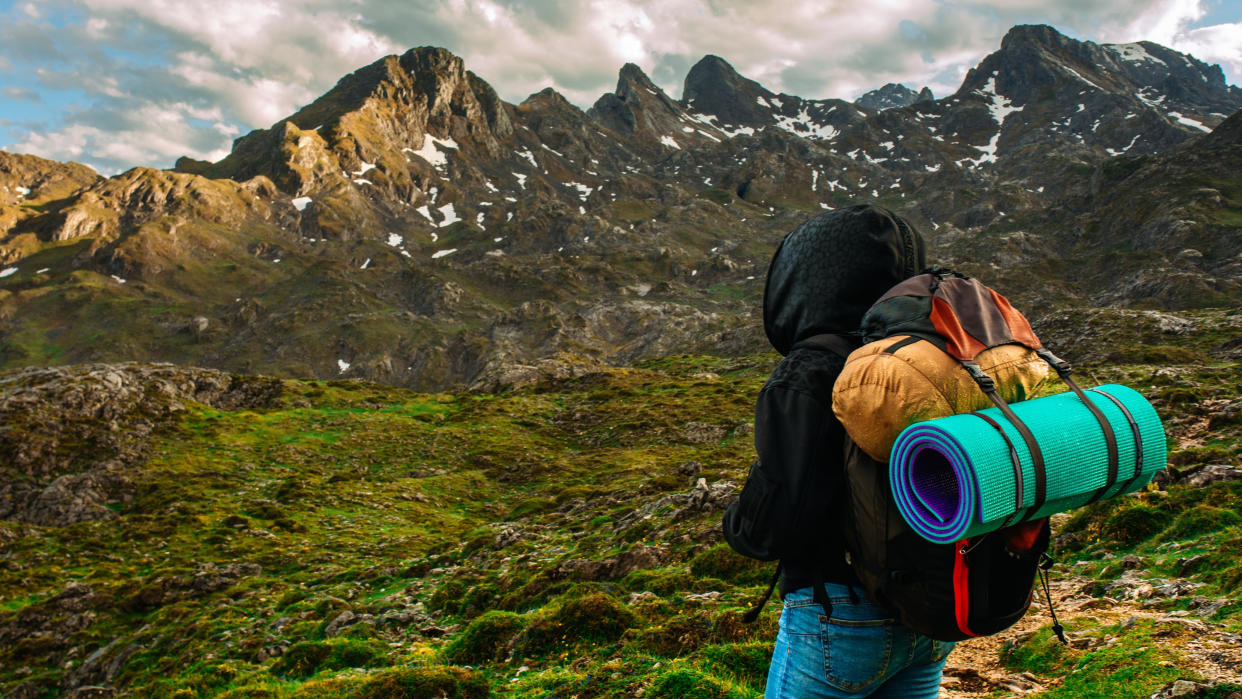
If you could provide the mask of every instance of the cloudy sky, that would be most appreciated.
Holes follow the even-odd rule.
[[[512,103],[551,85],[584,109],[615,87],[618,70],[626,62],[636,63],[675,98],[690,66],[705,54],[717,54],[770,89],[811,98],[852,98],[888,82],[931,87],[938,97],[955,91],[966,71],[998,46],[1005,32],[1015,24],[1044,22],[1077,39],[1116,43],[1151,40],[1221,65],[1230,84],[1242,83],[1242,0],[653,0],[29,0],[0,0],[0,149],[82,162],[110,175],[137,165],[169,168],[181,154],[212,161],[224,156],[234,138],[254,128],[266,128],[329,89],[340,77],[383,56],[423,45],[443,46],[465,58],[466,65]]]

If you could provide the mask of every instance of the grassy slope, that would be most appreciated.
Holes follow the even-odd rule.
[[[500,395],[428,395],[357,382],[288,382],[282,407],[260,413],[194,409],[157,444],[154,457],[134,478],[137,494],[114,521],[30,531],[1,550],[9,572],[0,579],[0,631],[15,623],[72,626],[55,600],[72,580],[90,585],[92,623],[62,639],[36,634],[0,650],[0,694],[21,685],[55,697],[64,675],[96,666],[131,696],[230,697],[403,696],[615,696],[760,697],[779,605],[771,604],[758,624],[743,626],[738,617],[759,595],[772,568],[737,557],[718,541],[719,510],[681,512],[680,499],[698,478],[740,486],[753,453],[749,428],[752,401],[775,357],[738,359],[673,358]],[[1065,540],[1060,557],[1106,583],[1122,573],[1115,559],[1133,550],[1150,562],[1150,575],[1202,581],[1198,596],[1233,598],[1242,590],[1239,562],[1241,485],[1219,484],[1197,492],[1176,487],[1082,510],[1063,530],[1085,535]],[[1010,666],[1045,678],[1072,677],[1051,691],[1057,696],[1145,696],[1179,676],[1177,644],[1142,626],[1108,645],[1060,650],[1047,641],[1047,629],[1005,649]],[[1180,467],[1237,460],[1239,424],[1229,419],[1204,427],[1205,404],[1237,395],[1242,374],[1236,366],[1192,366],[1153,380],[1151,366],[1127,366],[1094,375],[1151,390],[1176,439],[1189,446],[1172,452]],[[632,550],[648,554],[647,564],[622,572],[566,561],[603,561]],[[1214,614],[1225,630],[1242,631],[1242,605],[1229,604]],[[332,634],[331,623],[347,610],[362,619]],[[1180,571],[1178,561],[1200,554],[1207,556],[1193,571]],[[1135,515],[1152,524],[1140,534],[1124,522]],[[229,573],[239,563],[262,568]],[[1174,610],[1186,601],[1159,602]]]

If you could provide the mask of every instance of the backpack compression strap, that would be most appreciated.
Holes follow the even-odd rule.
[[[973,410],[970,414],[982,419],[995,429],[1005,442],[1008,448],[1015,476],[1014,482],[1015,490],[1015,508],[1013,514],[1004,523],[1002,527],[1009,527],[1023,509],[1024,493],[1024,480],[1020,458],[1012,441],[1001,425],[995,420],[987,415]]]
[[[832,334],[819,334],[804,339],[796,343],[791,349],[802,347],[813,347],[817,349],[828,351],[842,358],[846,358],[856,349],[861,346],[861,341],[856,335]]]
[[[1135,457],[1135,469],[1133,477],[1128,480],[1120,491],[1125,492],[1141,475],[1143,466],[1143,445],[1139,427],[1130,410],[1115,396],[1093,388],[1086,391],[1094,393],[1105,397],[1117,406],[1129,422],[1134,440],[1136,452]]]
[[[994,380],[974,362],[969,360],[961,360],[961,364],[1002,413],[1018,431],[1026,445],[1031,456],[1035,474],[1035,488],[1034,503],[1016,523],[1025,522],[1046,503],[1046,467],[1042,452],[1033,434],[1023,421],[1015,414],[1008,404],[997,392]],[[1015,485],[1020,494],[1022,488],[1022,480],[1019,467],[1019,476]],[[995,425],[999,429],[999,424]]]
[[[1035,352],[1052,367],[1094,416],[1102,429],[1108,456],[1108,476],[1106,484],[1098,490],[1086,504],[1091,504],[1100,500],[1118,481],[1119,457],[1116,436],[1111,424],[1096,404],[1088,398],[1071,376],[1072,365],[1056,356],[1050,350],[1040,347]],[[1126,409],[1122,407],[1134,430],[1137,451],[1136,467],[1140,467],[1141,457],[1141,443],[1136,425]]]

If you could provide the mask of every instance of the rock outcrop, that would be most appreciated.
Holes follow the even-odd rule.
[[[128,473],[147,459],[152,437],[175,422],[189,401],[227,409],[260,408],[271,404],[282,392],[281,382],[268,378],[238,376],[205,369],[184,369],[169,365],[92,365],[15,371],[0,375],[0,498],[0,518],[43,526],[62,526],[83,521],[110,519],[116,515],[109,507],[127,499]]]

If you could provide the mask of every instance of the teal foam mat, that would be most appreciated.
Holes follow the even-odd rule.
[[[1046,501],[1032,513],[1036,495],[1035,470],[1029,449],[1019,432],[996,407],[980,411],[998,424],[1005,434],[976,414],[963,414],[912,424],[897,437],[890,461],[890,477],[898,507],[911,526],[928,540],[945,543],[972,537],[1000,528],[1018,512],[1019,517],[1039,518],[1085,505],[1108,481],[1108,457],[1105,435],[1097,419],[1073,392],[1011,404],[1014,413],[1029,427],[1039,445],[1046,465]],[[1104,415],[1117,440],[1119,481],[1104,492],[1102,500],[1143,488],[1167,463],[1165,432],[1157,412],[1143,396],[1126,386],[1108,384],[1085,392]],[[1021,466],[1023,489],[1022,507],[1017,502],[1017,480],[1013,459],[1015,451]]]

